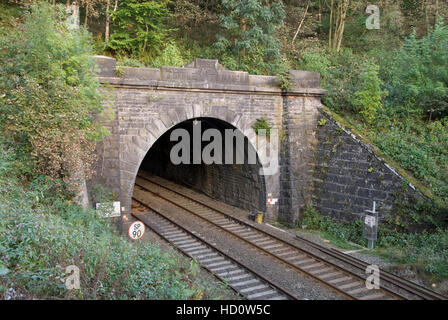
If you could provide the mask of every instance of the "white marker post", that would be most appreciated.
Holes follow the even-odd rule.
[[[368,215],[366,214],[364,218],[364,230],[363,235],[368,241],[368,249],[373,249],[374,247],[374,241],[377,240],[378,224],[378,212],[376,212],[376,203],[377,202],[373,201],[373,209],[371,210],[364,210],[367,212],[373,215]]]
[[[130,226],[128,230],[128,234],[131,239],[134,240],[138,240],[143,237],[143,236],[145,232],[145,227],[142,221],[134,221]]]

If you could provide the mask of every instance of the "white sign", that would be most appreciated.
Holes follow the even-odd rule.
[[[128,230],[128,233],[129,237],[133,240],[137,240],[144,236],[145,231],[145,227],[142,221],[134,221],[130,226]]]
[[[97,210],[100,217],[104,218],[115,217],[119,217],[121,214],[120,206],[120,202],[111,202],[107,203],[97,203],[96,206],[96,210]]]
[[[374,225],[376,225],[376,220],[375,216],[371,216],[367,215],[366,214],[364,223],[368,226],[372,228],[373,228]]]

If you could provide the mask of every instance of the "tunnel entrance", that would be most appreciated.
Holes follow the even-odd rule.
[[[166,132],[155,142],[146,155],[139,168],[139,173],[145,172],[171,181],[197,191],[217,200],[253,213],[266,211],[266,189],[264,176],[258,173],[262,166],[254,148],[248,139],[244,136],[244,148],[234,139],[231,145],[232,151],[225,143],[226,128],[243,135],[239,130],[227,122],[214,118],[193,118],[180,123]],[[212,137],[205,141],[201,141],[199,145],[201,152],[209,145],[214,142],[222,145],[222,164],[212,163],[208,165],[207,159],[200,159],[200,163],[195,162],[194,146],[193,135],[200,132],[200,137],[204,138],[203,133],[209,129],[218,130],[223,138],[221,142],[217,141]],[[191,160],[188,164],[184,163],[176,164],[172,163],[172,148],[178,145],[181,139],[171,141],[170,137],[175,129],[183,129],[189,133],[190,139],[189,158]],[[234,160],[229,163],[224,156],[232,152]],[[239,154],[244,160],[236,161]],[[219,155],[211,151],[214,157]],[[179,152],[183,157],[188,156]],[[250,157],[255,154],[255,159]]]

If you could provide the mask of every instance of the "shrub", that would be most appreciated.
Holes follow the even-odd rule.
[[[64,190],[57,181],[43,176],[29,184],[26,190],[19,182],[18,173],[14,168],[13,153],[5,149],[0,140],[0,294],[7,288],[12,287],[27,298],[112,299],[181,299],[214,298],[201,280],[196,277],[197,270],[170,252],[163,252],[154,245],[143,242],[138,243],[129,241],[117,233],[106,219],[99,218],[94,210],[85,211],[64,196]],[[66,273],[65,268],[70,265],[76,265],[80,270],[80,290],[67,290],[65,286]]]
[[[442,22],[438,22],[425,38],[418,39],[415,32],[406,39],[403,48],[397,51],[395,57],[390,65],[385,63],[384,74],[386,87],[390,94],[387,105],[390,113],[398,116],[415,113],[424,113],[430,117],[442,117],[448,115],[448,29]]]
[[[375,246],[377,252],[389,260],[398,263],[410,265],[420,271],[424,272],[437,280],[448,279],[448,270],[446,266],[448,263],[448,229],[437,229],[430,232],[424,231],[419,234],[400,232],[396,230],[386,223],[382,223],[379,227],[378,232],[378,239]],[[315,208],[308,206],[303,214],[301,222],[302,226],[306,225],[308,229],[317,230],[322,232],[324,236],[336,241],[340,246],[344,247],[348,241],[364,246],[366,245],[366,239],[362,236],[363,224],[360,219],[351,222],[345,223],[335,221],[328,217],[322,217]]]
[[[282,25],[285,14],[282,1],[269,3],[257,0],[246,0],[240,1],[230,0],[226,0],[222,2],[224,13],[220,17],[222,31],[214,45],[221,58],[222,63],[232,70],[238,69],[258,74],[279,74],[285,71],[285,62],[280,52],[280,44],[274,32]]]
[[[93,72],[92,49],[88,33],[84,30],[68,30],[64,22],[64,15],[61,10],[54,11],[50,5],[44,2],[31,5],[31,12],[26,13],[24,24],[0,39],[0,104],[0,130],[16,150],[15,154],[23,156],[24,162],[31,155],[38,170],[24,168],[27,174],[35,171],[39,174],[47,174],[55,178],[62,178],[69,182],[74,192],[84,177],[89,177],[91,165],[95,158],[93,152],[96,141],[100,140],[107,132],[104,128],[94,122],[93,113],[101,110],[98,91],[99,82]]]
[[[381,89],[382,83],[378,75],[379,67],[373,63],[367,63],[365,69],[360,76],[360,89],[355,92],[352,102],[366,123],[372,124],[376,117],[377,113],[383,109],[382,98],[387,94]]]
[[[267,121],[267,119],[262,117],[263,118],[258,118],[253,126],[254,131],[255,129],[256,134],[258,134],[259,130],[265,130],[267,138],[268,137],[270,136],[270,131],[271,127]]]
[[[188,54],[188,50],[184,48],[180,48],[176,42],[172,41],[167,43],[159,55],[154,58],[149,64],[151,66],[157,68],[164,66],[182,66],[187,64],[191,61],[192,57]]]
[[[375,142],[385,154],[393,158],[399,165],[413,173],[415,177],[419,179],[425,184],[431,187],[435,195],[447,203],[448,199],[448,120],[440,121],[435,121],[429,124],[415,119],[408,119],[402,121],[396,122],[381,131],[375,135]]]
[[[167,5],[168,1],[149,1],[129,0],[120,2],[116,12],[113,14],[112,19],[115,26],[114,31],[111,36],[110,41],[106,44],[108,48],[118,53],[128,54],[134,57],[139,57],[143,54],[149,54],[154,57],[158,52],[169,31],[166,27],[165,23],[170,14]]]
[[[364,71],[367,64],[363,57],[354,55],[351,50],[343,48],[339,53],[329,52],[323,49],[315,48],[303,53],[295,68],[299,70],[305,70],[317,72],[321,74],[322,82],[322,87],[329,91],[323,98],[323,103],[333,110],[343,112],[349,112],[354,114],[358,114],[359,108],[353,104],[354,98],[356,92],[366,90],[361,85],[368,82],[359,80]]]
[[[314,207],[308,205],[302,216],[300,223],[301,223],[303,227],[311,229],[316,230],[320,229],[322,222],[322,218]]]

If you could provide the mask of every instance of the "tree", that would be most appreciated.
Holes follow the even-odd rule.
[[[285,14],[282,1],[278,1],[272,2],[264,0],[223,0],[222,3],[225,13],[220,15],[221,25],[224,32],[218,36],[218,40],[215,44],[216,48],[224,55],[232,54],[232,58],[236,58],[237,62],[234,67],[257,72],[265,72],[273,73],[277,67],[281,58],[280,53],[280,43],[275,35],[276,29],[282,25]]]
[[[311,0],[308,0],[306,8],[302,19],[301,20],[299,25],[294,35],[292,40],[292,44],[294,44],[295,40],[299,33],[308,12],[309,7]]]
[[[373,63],[366,63],[365,69],[362,73],[360,77],[361,86],[359,91],[355,92],[354,98],[352,102],[366,123],[372,124],[375,119],[378,112],[383,109],[382,98],[386,96],[387,93],[382,89],[383,84],[379,76],[379,67]]]
[[[118,5],[118,0],[115,0],[114,3],[114,7],[112,12],[110,12],[111,0],[106,0],[106,8],[105,12],[106,16],[105,23],[105,33],[104,38],[105,42],[108,42],[110,37],[110,21],[113,14],[117,11]]]
[[[71,191],[78,195],[85,186],[85,181],[91,174],[96,142],[106,134],[106,130],[94,121],[93,113],[102,111],[98,89],[99,85],[97,77],[93,72],[94,62],[92,58],[93,50],[86,29],[69,30],[65,22],[65,10],[58,8],[55,12],[50,4],[43,2],[31,5],[31,13],[27,14],[25,23],[16,31],[0,37],[0,80],[0,133],[9,139],[11,146],[16,149],[17,154],[31,155],[36,167],[28,174],[43,174],[66,181]]]
[[[440,21],[435,27],[431,29],[428,35],[419,39],[415,32],[405,40],[403,48],[397,52],[396,56],[387,70],[385,70],[387,88],[390,93],[389,106],[396,113],[425,113],[431,118],[435,116],[440,117],[448,116],[448,27]]]
[[[87,28],[88,24],[88,20],[90,16],[98,16],[99,12],[97,11],[95,7],[99,2],[104,1],[102,0],[80,0],[80,6],[84,8],[84,24]],[[67,7],[70,1],[68,0],[67,3]]]
[[[339,52],[341,47],[347,15],[348,10],[350,2],[350,0],[330,0],[330,19],[329,24],[330,22],[329,35],[329,48],[334,51]]]
[[[169,32],[165,25],[165,21],[169,15],[169,11],[167,5],[168,0],[157,1],[151,0],[129,0],[120,2],[112,18],[115,25],[115,30],[107,44],[109,48],[115,51],[128,53],[135,56],[139,56],[151,49],[156,52]]]

